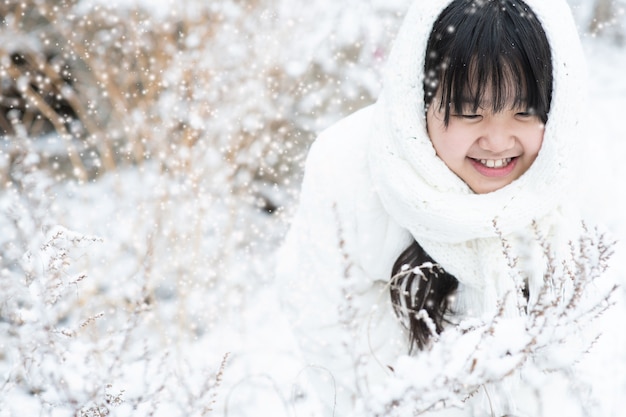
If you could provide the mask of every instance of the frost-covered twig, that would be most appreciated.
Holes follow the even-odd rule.
[[[384,388],[374,393],[364,403],[364,415],[387,416],[420,415],[433,409],[462,406],[465,400],[484,386],[503,381],[512,374],[523,369],[527,373],[560,372],[569,377],[570,366],[590,349],[598,336],[593,336],[587,341],[580,341],[580,333],[584,330],[609,308],[615,287],[604,289],[598,283],[608,264],[612,245],[603,234],[584,226],[579,240],[570,244],[570,257],[557,264],[558,256],[549,243],[538,233],[538,239],[542,245],[548,266],[543,285],[535,302],[527,302],[523,313],[516,318],[505,316],[502,301],[500,309],[489,319],[466,319],[446,329],[430,347],[414,356],[401,358],[395,366],[395,375]],[[512,249],[505,241],[502,246],[508,252]],[[514,267],[517,263],[509,257],[509,266]]]

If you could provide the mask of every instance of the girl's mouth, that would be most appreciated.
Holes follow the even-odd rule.
[[[502,168],[507,166],[514,159],[512,158],[505,158],[503,159],[499,159],[495,160],[491,159],[484,159],[476,160],[476,161],[485,166],[489,168]]]
[[[516,165],[518,157],[510,157],[512,158],[490,159],[479,159],[469,158],[476,170],[481,174],[490,177],[503,177],[508,175],[512,172]]]

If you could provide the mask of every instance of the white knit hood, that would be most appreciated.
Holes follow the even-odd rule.
[[[459,280],[462,286],[486,296],[490,305],[507,291],[512,289],[499,235],[511,241],[533,237],[532,223],[537,222],[544,233],[552,233],[560,215],[560,204],[570,190],[579,142],[581,104],[584,99],[586,73],[583,55],[573,18],[565,0],[525,0],[538,17],[546,33],[551,46],[554,79],[552,101],[541,149],[536,160],[526,173],[506,187],[487,194],[476,194],[437,157],[426,130],[423,97],[423,73],[425,49],[434,21],[451,0],[417,0],[412,5],[402,25],[390,56],[384,79],[384,88],[376,107],[375,127],[369,149],[369,161],[373,182],[385,209],[396,222],[408,230],[432,257]]]

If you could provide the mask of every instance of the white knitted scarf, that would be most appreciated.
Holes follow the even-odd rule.
[[[582,51],[573,19],[565,0],[525,0],[541,21],[552,48],[554,87],[551,109],[540,154],[528,171],[510,185],[491,193],[477,195],[438,158],[426,132],[423,97],[423,73],[426,44],[434,21],[451,0],[415,0],[407,15],[390,54],[382,95],[376,105],[375,129],[369,148],[369,161],[373,182],[386,210],[396,222],[409,231],[431,257],[460,281],[465,297],[456,308],[474,313],[493,311],[498,300],[515,288],[502,248],[502,236],[510,243],[522,239],[525,245],[534,240],[533,221],[538,224],[543,233],[553,238],[561,216],[561,203],[571,188],[569,183],[576,163],[575,153],[578,147],[580,107],[584,96],[586,75]],[[540,284],[544,274],[529,277],[531,289]]]

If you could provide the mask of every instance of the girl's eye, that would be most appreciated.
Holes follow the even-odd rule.
[[[515,114],[517,115],[515,116],[522,118],[528,118],[533,116],[534,115],[530,112],[519,112]]]
[[[476,114],[461,114],[457,116],[459,117],[466,120],[478,120],[483,116]]]

